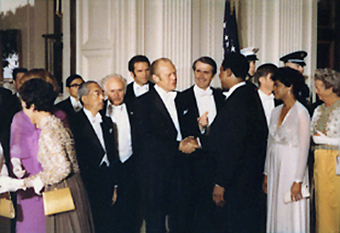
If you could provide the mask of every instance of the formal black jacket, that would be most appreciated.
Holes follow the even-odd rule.
[[[134,82],[132,82],[127,85],[126,93],[124,98],[124,102],[126,103],[130,103],[135,102],[133,101],[137,98],[134,92],[133,85]],[[155,84],[153,82],[148,81],[149,87],[149,91]]]
[[[199,112],[193,88],[194,86],[189,88],[178,94],[178,97],[176,98],[178,109],[180,121],[181,129],[183,138],[190,136],[200,137],[201,133],[198,125],[197,118],[201,116],[199,116]],[[213,90],[214,102],[215,100],[217,114],[224,101],[225,97],[222,93],[223,92],[212,87],[210,88]]]
[[[9,167],[9,160],[10,154],[9,156],[10,135],[10,128],[13,116],[19,111],[21,110],[21,103],[19,99],[16,95],[12,95],[11,91],[5,88],[0,87],[0,142],[3,148],[4,154],[6,161],[6,162]]]
[[[102,189],[109,193],[111,199],[114,185],[118,183],[119,175],[120,163],[118,158],[114,135],[113,124],[110,118],[102,116],[102,123],[101,123],[108,159],[110,163],[109,172],[110,174],[106,177],[101,177],[101,171],[100,164],[105,153],[105,152],[92,126],[83,110],[81,110],[74,115],[74,120],[71,125],[72,132],[74,136],[76,152],[82,178],[89,194],[90,198],[94,195],[95,197]],[[96,190],[98,188],[101,190]]]
[[[256,91],[249,85],[244,85],[236,89],[225,101],[215,120],[211,126],[208,137],[209,141],[202,140],[203,146],[207,146],[217,159],[217,169],[214,182],[225,189],[224,195],[226,212],[231,214],[228,217],[228,228],[233,232],[258,232],[258,212],[259,197],[263,176],[263,170],[266,152],[266,144],[268,131],[266,121],[259,98]],[[244,219],[247,219],[248,224],[244,224]]]
[[[136,127],[137,121],[136,123],[136,119],[133,108],[132,109],[132,104],[131,102],[125,103],[125,100],[124,102],[126,105],[128,115],[130,124],[131,133],[132,147],[134,147],[134,145],[137,139],[136,136],[138,128]],[[106,116],[106,115],[108,100],[105,100],[104,102],[104,106],[102,110],[100,112],[102,116]],[[118,140],[117,137],[116,140]],[[133,150],[134,152],[134,149]]]
[[[138,142],[138,148],[143,159],[143,163],[150,164],[159,162],[162,163],[172,159],[178,153],[177,131],[169,113],[168,112],[161,98],[157,92],[153,87],[150,87],[149,91],[137,99],[135,112],[137,116],[139,131]],[[151,168],[155,170],[160,168]]]
[[[65,112],[67,116],[69,121],[71,122],[73,117],[74,117],[75,113],[76,113],[71,102],[71,100],[69,96],[68,98],[62,101],[57,104],[56,105],[57,108]]]

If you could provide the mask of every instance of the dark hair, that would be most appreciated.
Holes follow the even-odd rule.
[[[22,84],[19,90],[20,95],[22,99],[26,104],[26,108],[29,109],[34,103],[34,109],[38,111],[41,111],[52,112],[54,107],[54,102],[58,94],[58,93],[54,91],[54,88],[52,84],[45,81],[41,79],[34,78],[27,81]]]
[[[272,77],[273,82],[274,81],[278,80],[279,81],[287,87],[293,86],[292,87],[292,92],[295,98],[296,99],[301,102],[301,103],[306,104],[306,100],[303,98],[301,93],[304,92],[305,86],[305,80],[303,75],[298,71],[289,67],[280,67],[282,68],[278,68]]]
[[[15,68],[14,70],[13,68],[12,77],[15,82],[16,80],[18,72],[19,73],[26,73],[28,70],[25,68]]]
[[[271,63],[265,63],[258,67],[254,75],[254,81],[259,85],[261,85],[260,81],[259,83],[259,78],[261,77],[265,77],[269,74],[274,74],[277,69],[277,66]]]
[[[197,62],[201,62],[207,64],[208,64],[213,67],[212,72],[212,76],[214,76],[215,75],[217,71],[217,67],[216,63],[212,58],[207,56],[202,56],[204,57],[201,57],[194,61],[194,62],[192,66],[193,71],[197,70],[196,69],[196,64]]]
[[[223,70],[225,70],[229,68],[236,77],[245,80],[246,76],[248,75],[249,65],[247,58],[243,55],[239,53],[231,52],[227,53],[226,52],[224,59],[222,63]]]
[[[73,74],[69,76],[66,80],[66,87],[71,87],[71,83],[76,79],[82,79],[80,80],[84,81],[82,77],[80,75],[76,74]]]
[[[150,68],[150,62],[148,58],[146,56],[142,55],[137,55],[133,57],[132,57],[128,63],[128,70],[134,74],[135,75],[134,71],[134,67],[135,63],[142,62],[146,62]]]

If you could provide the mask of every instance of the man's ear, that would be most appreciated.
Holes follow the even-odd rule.
[[[70,87],[66,87],[66,91],[70,94]]]
[[[81,97],[81,102],[82,100],[83,105],[87,103],[87,99],[88,97],[89,96],[85,95]]]
[[[260,76],[262,77],[259,77],[259,83],[262,84],[267,78],[268,80],[268,75],[267,77]]]
[[[153,81],[156,83],[157,83],[161,80],[160,79],[157,75],[153,74],[152,77]]]
[[[227,77],[233,76],[232,75],[233,73],[230,68],[227,68],[225,71],[227,75]]]

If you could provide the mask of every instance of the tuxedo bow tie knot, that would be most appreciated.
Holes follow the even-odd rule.
[[[76,102],[74,106],[74,110],[75,112],[79,112],[82,108],[82,106],[80,102],[78,102],[80,101]]]
[[[76,105],[74,108],[75,112],[79,112],[82,108],[82,105]]]
[[[123,105],[116,106],[114,105],[110,105],[113,107],[113,111],[122,111],[123,109]]]
[[[213,92],[211,88],[209,88],[206,90],[205,90],[198,88],[197,91],[197,95],[200,97],[210,96],[214,93]]]
[[[97,114],[92,120],[92,121],[94,124],[99,123],[103,122],[102,121],[101,115],[99,114]]]
[[[139,92],[148,91],[148,85],[144,85],[142,86],[136,85],[136,90]]]
[[[166,93],[165,98],[166,101],[174,101],[175,97],[176,99],[177,93],[178,92],[173,91],[169,91],[171,92]]]

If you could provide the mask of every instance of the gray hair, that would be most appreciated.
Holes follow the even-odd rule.
[[[336,71],[329,68],[325,68],[323,69],[316,69],[315,74],[315,80],[319,80],[322,81],[326,89],[333,88],[333,92],[340,96],[340,73]]]
[[[118,74],[111,74],[109,75],[108,75],[101,79],[101,85],[102,89],[106,92],[105,93],[107,92],[106,85],[107,81],[112,78],[116,78],[121,80],[123,82],[124,86],[124,93],[126,92],[127,82],[127,81],[122,75]]]
[[[88,85],[93,84],[97,84],[97,85],[99,84],[95,81],[94,81],[90,80],[92,81],[87,81],[83,83],[79,86],[77,94],[78,98],[83,106],[82,97],[88,95],[90,91],[88,88]]]

